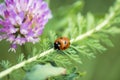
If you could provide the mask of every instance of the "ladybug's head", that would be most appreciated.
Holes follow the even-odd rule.
[[[54,42],[54,49],[57,50],[55,49],[60,50],[60,44],[61,46],[60,42]]]

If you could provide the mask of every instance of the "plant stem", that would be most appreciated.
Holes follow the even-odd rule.
[[[27,60],[23,61],[20,63],[16,64],[16,65],[9,68],[1,72],[0,73],[0,79],[5,76],[12,72],[13,71],[18,69],[26,65],[27,64],[37,60],[39,58],[49,54],[54,51],[53,47],[52,49],[46,50],[46,51],[39,54],[30,58]]]
[[[93,29],[89,31],[82,35],[80,35],[76,38],[75,39],[71,39],[70,42],[73,43],[83,39],[89,36],[95,32],[100,31],[104,26],[108,24],[111,19],[113,18],[115,13],[113,12],[111,12],[107,18],[101,23],[98,25]]]

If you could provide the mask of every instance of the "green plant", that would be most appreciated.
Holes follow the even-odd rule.
[[[80,64],[82,64],[84,58],[89,58],[87,59],[95,58],[96,54],[98,54],[102,53],[106,50],[107,50],[106,46],[111,47],[113,47],[113,44],[109,37],[112,35],[114,35],[120,33],[119,22],[120,24],[120,0],[116,0],[116,1],[113,6],[111,6],[104,18],[99,18],[95,17],[92,13],[87,13],[86,17],[85,15],[84,17],[81,12],[80,12],[83,6],[83,2],[81,1],[77,1],[72,5],[66,7],[62,7],[55,13],[53,13],[53,19],[48,23],[46,28],[44,31],[43,36],[42,34],[40,43],[35,45],[32,49],[32,51],[28,58],[25,61],[24,56],[25,55],[21,55],[19,56],[17,64],[11,67],[12,63],[10,63],[9,61],[10,65],[8,65],[8,61],[3,61],[1,62],[1,66],[5,68],[6,70],[1,72],[0,74],[0,78],[1,78],[9,74],[11,76],[18,76],[16,73],[18,73],[22,72],[24,74],[20,76],[19,77],[23,78],[26,71],[28,71],[31,67],[32,66],[38,64],[43,64],[50,63],[54,66],[58,66],[63,67],[67,70],[66,75],[62,76],[52,77],[48,78],[48,80],[63,80],[61,79],[68,80],[73,80],[77,79],[82,76],[84,76],[86,72],[83,72],[79,71]],[[58,51],[54,50],[53,45],[55,39],[60,36],[66,36],[70,38],[71,45],[69,46],[71,47],[64,51]],[[25,69],[25,72],[21,71],[21,68]],[[21,52],[24,53],[28,53],[26,52]],[[51,26],[53,26],[52,28],[51,30]],[[13,78],[17,79],[16,77]],[[67,11],[62,11],[65,10]]]

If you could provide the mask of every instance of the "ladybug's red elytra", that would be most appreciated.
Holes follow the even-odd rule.
[[[61,38],[57,38],[54,43],[54,49],[57,50],[55,49],[59,50],[63,50],[67,49],[70,45],[70,40],[68,38],[64,37],[59,37]]]

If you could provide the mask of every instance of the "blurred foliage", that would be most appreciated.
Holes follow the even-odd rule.
[[[44,80],[48,78],[48,77],[55,76],[62,74],[66,74],[66,69],[65,69],[61,67],[55,67],[49,64],[43,65],[38,64],[38,65],[33,66],[31,69],[31,70],[28,71],[25,76],[24,80]]]
[[[59,66],[63,67],[67,70],[66,75],[62,76],[52,77],[48,78],[48,80],[120,80],[119,74],[120,74],[119,70],[120,70],[119,58],[120,54],[119,55],[120,49],[119,51],[120,43],[119,45],[120,36],[119,38],[120,30],[120,11],[116,11],[113,19],[109,22],[109,24],[105,26],[105,28],[100,31],[96,32],[87,38],[84,39],[80,41],[73,43],[70,48],[64,51],[56,51],[39,59],[36,61],[10,74],[9,77],[5,77],[4,80],[22,80],[27,70],[31,69],[31,66],[38,64],[42,64],[51,63],[53,67],[57,67]],[[58,37],[61,36],[66,36],[72,39],[87,32],[92,29],[93,29],[105,19],[107,19],[108,15],[110,15],[106,13],[114,11],[120,4],[120,3],[116,4],[118,6],[114,7],[110,7],[114,4],[115,4],[115,0],[45,0],[48,2],[53,14],[53,19],[49,21],[44,30],[44,33],[40,37],[41,41],[38,43],[34,45],[29,43],[25,45],[26,51],[27,49],[26,53],[28,54],[28,58],[34,56],[39,53],[47,50],[53,47],[54,40]],[[9,43],[3,41],[1,42],[0,43],[0,47],[1,55],[0,57],[2,70],[8,68],[12,65],[16,64],[24,60],[24,56],[22,52],[20,46],[18,49],[16,54],[10,53],[8,54]],[[102,53],[107,53],[105,54],[100,54]],[[21,75],[18,74],[21,73]]]

